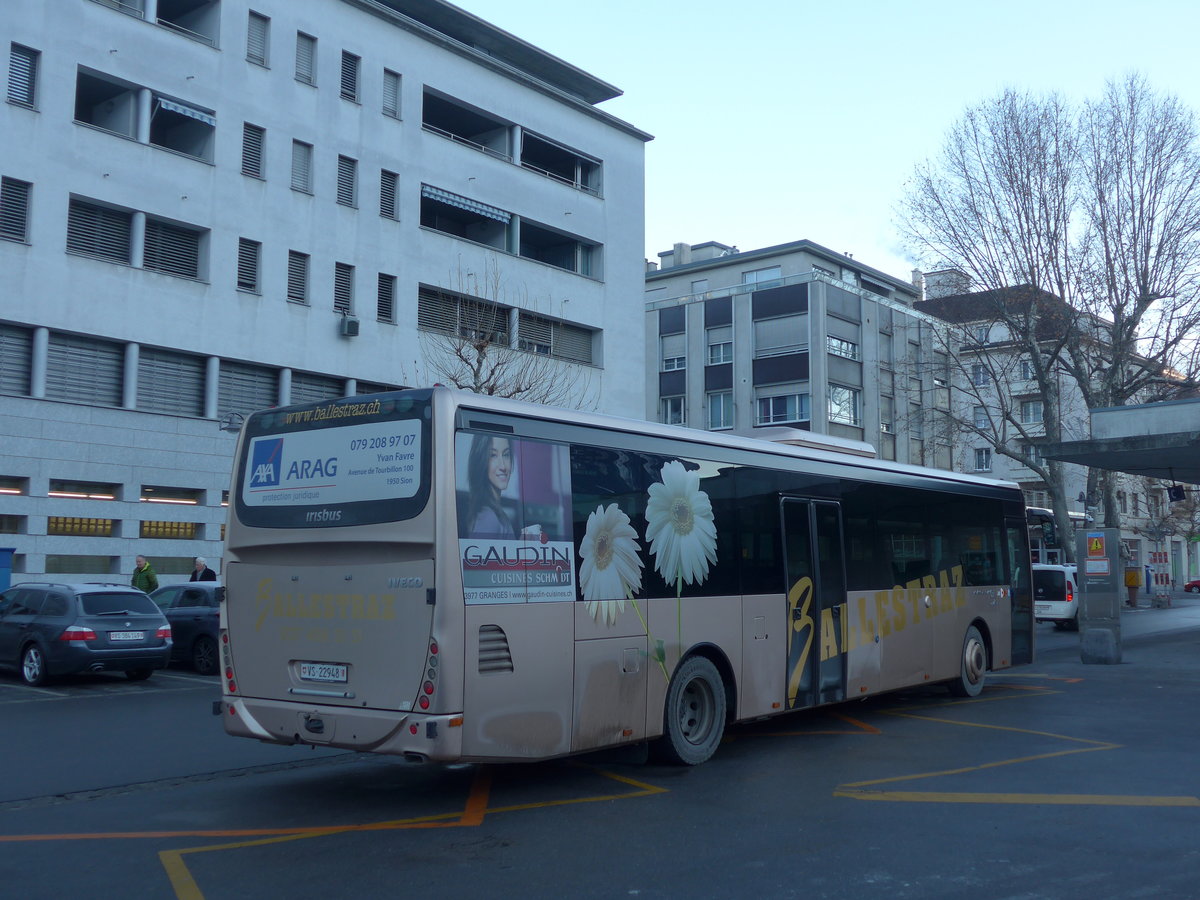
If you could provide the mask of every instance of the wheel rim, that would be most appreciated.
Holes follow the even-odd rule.
[[[983,677],[986,670],[986,653],[982,641],[976,634],[972,633],[968,637],[964,647],[963,670],[965,678],[973,685],[979,683]]]
[[[40,651],[36,648],[29,648],[25,654],[23,664],[23,671],[26,681],[31,682],[35,682],[40,679],[43,665]]]
[[[705,679],[695,678],[690,681],[681,693],[677,711],[677,719],[681,736],[692,745],[701,745],[705,743],[713,726],[716,704],[711,685]]]
[[[197,643],[194,649],[193,661],[194,667],[197,671],[203,674],[208,674],[215,671],[215,660],[216,648],[214,643],[209,640],[202,640]]]

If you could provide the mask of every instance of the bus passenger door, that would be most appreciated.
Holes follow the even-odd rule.
[[[839,701],[845,698],[847,666],[845,605],[846,595],[840,507],[834,502],[782,498],[781,511],[786,578],[788,637],[787,648],[787,702],[790,710]]]

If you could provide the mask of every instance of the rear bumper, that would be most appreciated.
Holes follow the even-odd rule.
[[[168,666],[172,650],[170,643],[160,647],[144,648],[130,648],[111,650],[95,650],[76,642],[50,646],[46,653],[47,672],[52,675],[69,675],[87,672],[116,671],[128,671],[140,669],[161,669]]]
[[[1080,605],[1076,602],[1054,601],[1035,603],[1034,612],[1036,621],[1068,621],[1077,617]]]
[[[225,731],[231,735],[286,745],[301,744],[401,756],[416,761],[452,762],[461,758],[462,742],[461,714],[427,715],[404,711],[355,709],[346,707],[242,697],[226,694],[221,703]]]

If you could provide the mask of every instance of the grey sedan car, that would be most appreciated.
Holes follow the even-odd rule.
[[[53,676],[106,671],[121,671],[132,680],[142,680],[168,664],[172,646],[172,629],[165,616],[144,592],[123,584],[30,582],[18,584],[0,594],[0,666],[16,669],[27,685],[40,686]]]
[[[173,661],[187,663],[199,674],[212,675],[217,673],[219,664],[218,650],[219,612],[226,588],[219,583],[200,581],[161,587],[151,593],[150,597],[165,614],[172,627],[173,635]]]

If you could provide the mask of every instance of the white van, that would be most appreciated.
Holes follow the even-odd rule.
[[[1038,622],[1053,621],[1057,629],[1079,630],[1078,618],[1081,601],[1077,578],[1077,565],[1033,564],[1032,569],[1032,580],[1035,618]]]

